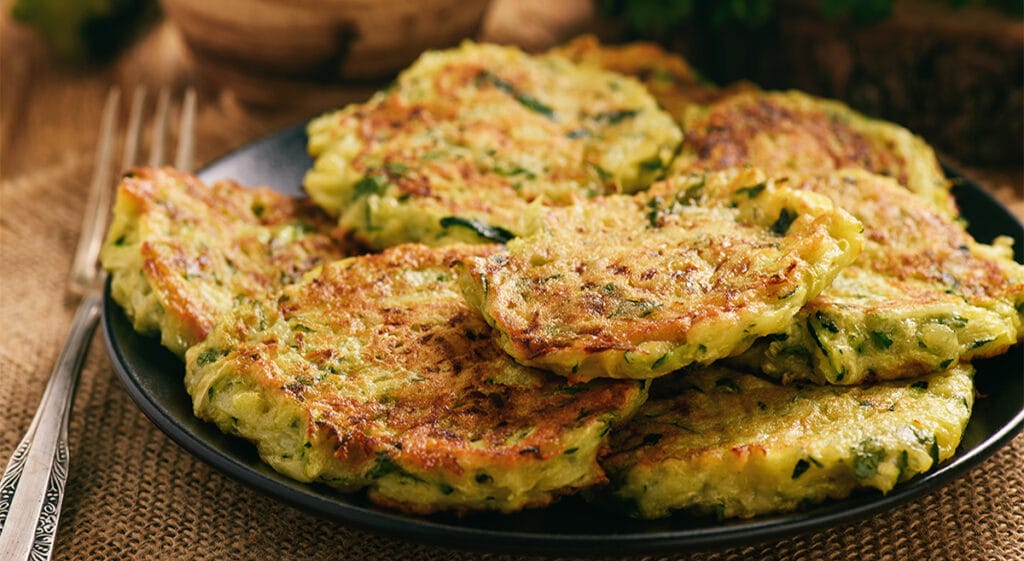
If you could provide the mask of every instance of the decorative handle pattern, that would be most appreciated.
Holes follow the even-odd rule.
[[[99,317],[101,294],[93,291],[82,300],[75,315],[68,338],[52,373],[38,410],[25,436],[12,457],[0,481],[0,559],[14,561],[47,561],[51,558],[68,471],[69,457],[67,438],[68,419],[75,387]]]
[[[30,444],[31,444],[27,434],[19,444],[10,459],[6,469],[0,481],[0,533],[2,533],[4,526],[9,514],[12,500],[17,486],[23,471]]]

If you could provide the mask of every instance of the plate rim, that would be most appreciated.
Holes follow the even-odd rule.
[[[391,537],[473,551],[510,551],[525,553],[607,554],[610,548],[618,548],[623,553],[645,553],[717,549],[779,539],[859,520],[919,498],[965,476],[1024,429],[1024,404],[1009,420],[971,449],[956,455],[938,468],[899,485],[887,494],[870,493],[827,503],[812,510],[754,518],[717,526],[639,533],[549,533],[482,528],[442,522],[344,501],[344,494],[324,488],[334,496],[323,494],[317,485],[276,479],[258,471],[241,457],[207,444],[145,390],[137,373],[130,369],[114,332],[114,316],[123,313],[111,297],[109,278],[104,291],[102,322],[105,346],[115,372],[129,395],[150,421],[186,451],[231,478],[262,494],[311,514]],[[231,161],[264,145],[273,145],[304,131],[304,123],[283,128],[254,140],[213,160],[195,173],[204,181]],[[958,188],[968,188],[988,204],[998,206],[1024,231],[1021,221],[993,196],[968,178],[944,165],[944,170]]]

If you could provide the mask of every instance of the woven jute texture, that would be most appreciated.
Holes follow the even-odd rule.
[[[76,397],[70,429],[71,470],[54,558],[66,560],[278,560],[514,559],[501,552],[482,554],[422,545],[360,531],[335,522],[319,519],[259,494],[217,472],[176,445],[145,418],[115,377],[100,338],[96,337]],[[0,342],[0,461],[4,464],[29,423],[71,318],[72,307],[64,298],[65,276],[77,236],[91,156],[83,149],[52,162],[45,170],[3,181],[0,203],[0,305],[5,330]],[[738,560],[743,559],[911,560],[1024,559],[1024,436],[1020,436],[961,479],[916,501],[862,521],[778,541],[726,550],[654,556],[649,559]]]

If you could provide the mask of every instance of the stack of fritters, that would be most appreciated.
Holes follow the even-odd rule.
[[[409,241],[435,245],[456,241],[505,241],[518,233],[518,217],[531,202],[559,207],[609,193],[637,191],[663,175],[682,138],[677,125],[638,81],[594,67],[576,65],[559,56],[532,57],[514,48],[468,43],[457,49],[427,53],[400,75],[393,86],[369,100],[317,118],[309,126],[309,151],[316,160],[305,181],[305,188],[320,206],[340,216],[340,224],[376,250]]]
[[[241,306],[204,341],[188,352],[186,384],[198,415],[216,422],[224,431],[256,441],[262,458],[277,470],[301,481],[321,481],[345,490],[368,488],[371,499],[411,511],[490,509],[506,511],[548,504],[553,498],[606,480],[597,462],[611,425],[631,416],[647,395],[641,383],[607,380],[572,387],[563,379],[517,364],[492,343],[487,325],[460,294],[456,261],[495,252],[494,246],[456,246],[434,249],[419,245],[402,245],[379,254],[354,257],[326,265],[272,299]]]
[[[744,350],[757,338],[783,329],[804,304],[828,286],[842,268],[850,264],[861,250],[861,224],[824,197],[767,184],[763,174],[747,171],[672,178],[635,196],[608,196],[580,205],[543,211],[531,235],[511,241],[505,252],[471,260],[468,298],[499,333],[499,345],[520,362],[548,369],[577,381],[601,377],[653,379],[694,363],[706,364]]]
[[[301,481],[320,481],[346,491],[364,489],[375,502],[414,512],[522,509],[579,491],[643,517],[661,517],[679,509],[735,517],[790,510],[869,487],[883,491],[952,457],[974,404],[970,358],[999,354],[1024,338],[1024,267],[1011,260],[1008,243],[979,244],[956,221],[956,209],[930,147],[901,127],[867,119],[842,105],[799,94],[704,86],[685,62],[649,45],[607,48],[585,38],[538,57],[511,48],[467,43],[458,49],[427,53],[373,99],[317,118],[309,126],[310,153],[316,158],[305,187],[336,224],[306,202],[227,184],[208,186],[174,171],[142,170],[122,182],[103,261],[112,274],[112,293],[141,332],[161,333],[164,344],[186,357],[186,386],[199,416],[256,443],[261,457],[277,470]],[[381,253],[352,256],[343,236]]]

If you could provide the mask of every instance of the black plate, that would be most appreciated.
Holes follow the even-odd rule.
[[[444,515],[425,517],[407,516],[373,506],[359,495],[343,495],[323,486],[298,483],[277,474],[260,461],[253,446],[195,418],[182,382],[183,364],[154,340],[136,334],[118,306],[110,298],[108,286],[104,304],[104,333],[115,370],[139,407],[160,428],[185,449],[239,481],[308,512],[394,536],[464,548],[493,551],[602,553],[721,547],[771,539],[837,524],[899,505],[958,478],[1011,439],[1024,425],[1024,354],[1020,345],[1002,357],[977,363],[977,386],[985,398],[978,401],[958,454],[935,471],[898,486],[887,495],[869,491],[804,512],[724,522],[679,515],[659,521],[641,521],[604,513],[595,516],[594,508],[574,497],[548,508],[510,515],[488,514],[459,517]],[[199,175],[206,180],[234,178],[248,185],[268,185],[287,194],[300,194],[302,176],[311,163],[305,152],[305,132],[300,125],[246,146],[206,167]],[[974,236],[985,243],[1001,233],[1015,238],[1016,260],[1023,261],[1024,227],[1003,207],[970,181],[958,180],[954,192]]]

